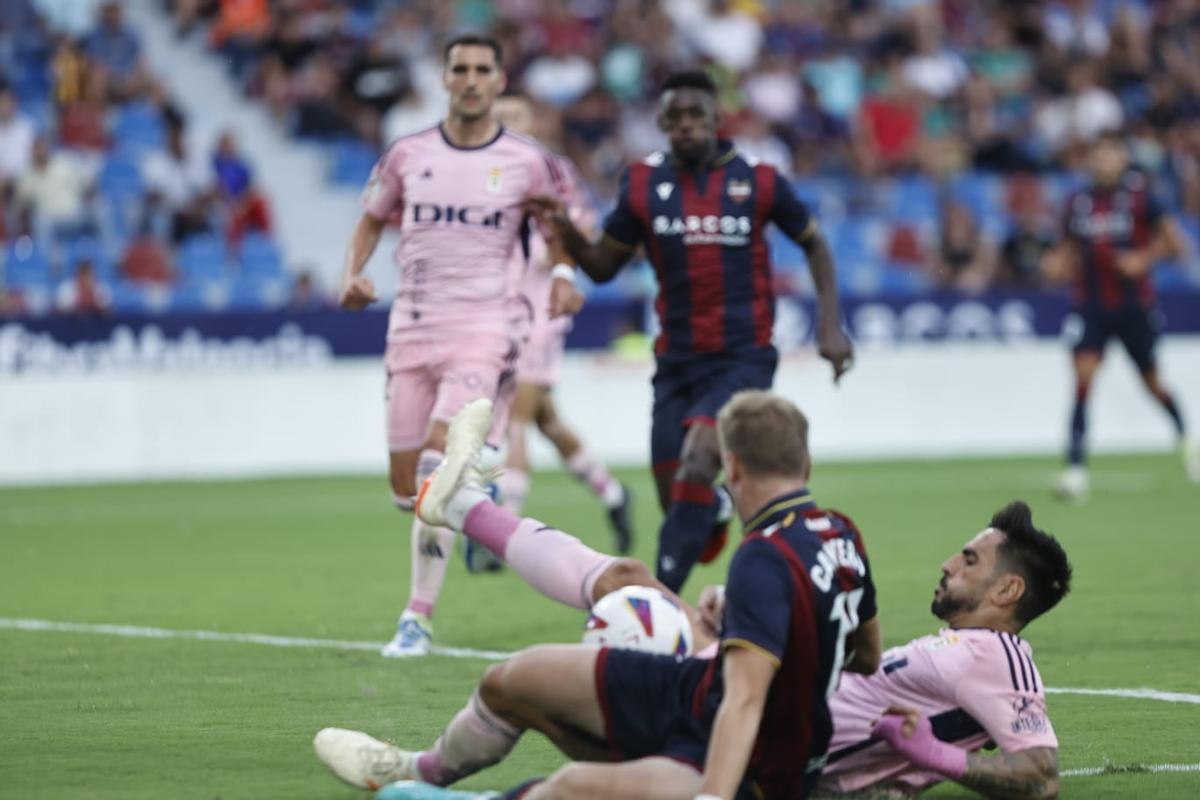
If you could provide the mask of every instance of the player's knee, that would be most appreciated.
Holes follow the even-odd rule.
[[[647,567],[641,562],[635,559],[625,558],[619,558],[610,565],[597,580],[592,595],[593,602],[610,593],[626,586],[654,586],[658,585]]]
[[[712,483],[718,475],[720,470],[720,459],[719,454],[714,448],[711,452],[698,448],[686,454],[681,460],[674,477],[675,482],[694,483]]]
[[[577,800],[595,795],[590,793],[595,789],[592,779],[593,766],[574,762],[563,766],[554,773],[539,787],[538,797],[547,800]]]
[[[488,667],[479,685],[479,695],[487,707],[495,713],[510,722],[514,712],[508,689],[507,673],[510,662],[505,662]]]

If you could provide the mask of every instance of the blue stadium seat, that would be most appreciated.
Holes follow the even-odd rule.
[[[239,310],[254,310],[277,309],[286,305],[290,297],[291,284],[288,278],[282,276],[271,278],[242,277],[230,286],[229,308]]]
[[[371,146],[356,140],[340,140],[332,146],[332,162],[328,178],[333,184],[360,186],[366,183],[379,155]]]
[[[22,237],[9,245],[5,252],[3,266],[4,283],[10,287],[25,289],[32,288],[48,288],[54,283],[50,262],[41,247],[27,237]]]
[[[170,311],[180,313],[211,312],[227,310],[230,306],[232,282],[222,277],[215,278],[188,278],[174,287],[170,297]]]
[[[165,145],[166,135],[165,125],[160,110],[150,103],[137,102],[124,105],[117,111],[112,131],[115,144],[125,153],[142,153],[152,150],[160,149]]]
[[[246,235],[240,246],[240,261],[243,275],[258,277],[281,277],[284,273],[283,260],[278,247],[269,237],[256,233]]]
[[[81,235],[67,241],[62,263],[64,276],[73,276],[79,263],[86,259],[91,261],[98,276],[106,280],[111,280],[116,274],[116,260],[96,235]]]
[[[186,239],[178,250],[177,263],[185,280],[196,281],[208,279],[225,278],[228,259],[228,254],[222,241],[213,234],[199,234]]]
[[[937,188],[931,180],[918,175],[913,175],[881,183],[878,187],[877,208],[883,215],[897,222],[918,222],[924,219],[936,219],[940,208],[937,195]]]
[[[112,294],[113,310],[118,313],[131,314],[155,314],[163,312],[169,307],[170,291],[169,287],[143,284],[119,279],[112,286]]]
[[[1154,285],[1159,290],[1168,291],[1195,288],[1195,284],[1184,265],[1174,260],[1157,264],[1151,274]]]
[[[1006,215],[1003,193],[1003,181],[997,175],[980,172],[966,172],[951,181],[949,188],[951,197],[967,206],[977,221],[999,215]]]
[[[132,202],[140,201],[144,190],[138,165],[131,156],[119,154],[112,154],[106,160],[97,178],[97,186],[102,197],[115,205],[125,206]]]

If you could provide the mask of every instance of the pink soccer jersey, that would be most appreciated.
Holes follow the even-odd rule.
[[[553,267],[546,242],[536,230],[531,235],[528,262],[520,288],[521,293],[529,302],[532,318],[527,343],[522,347],[517,366],[518,381],[551,387],[556,381],[565,335],[572,325],[569,317],[549,318],[550,297],[553,280],[550,271]],[[574,169],[566,159],[556,156],[564,181],[564,198],[572,221],[583,231],[590,231],[596,226],[596,215],[584,196]]]
[[[916,709],[931,719],[937,737],[970,751],[978,749],[991,739],[1006,753],[1034,747],[1057,747],[1057,740],[1047,714],[1041,679],[1034,664],[1030,646],[1017,636],[986,629],[945,629],[935,636],[926,636],[885,652],[880,669],[872,677],[845,672],[829,705],[835,728],[821,782],[837,791],[848,792],[885,782],[917,789],[945,779],[942,775],[917,769],[882,742],[872,742],[871,729],[885,708],[894,705]]]
[[[533,194],[565,195],[565,178],[556,159],[533,140],[502,129],[492,142],[469,150],[451,145],[439,125],[395,141],[374,169],[361,200],[365,211],[376,218],[398,220],[402,230],[395,256],[401,279],[389,320],[389,342],[425,340],[447,330],[463,335],[489,334],[508,335],[512,300],[517,293],[524,266],[516,258],[524,214],[520,204]]]

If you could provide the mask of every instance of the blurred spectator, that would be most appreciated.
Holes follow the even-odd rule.
[[[166,149],[152,151],[143,160],[141,166],[142,179],[147,191],[146,204],[150,214],[162,213],[166,218],[166,225],[156,225],[156,230],[168,229],[172,242],[179,244],[191,235],[211,230],[209,211],[213,172],[202,162],[190,157],[187,149],[185,129],[182,120],[174,119],[168,125]]]
[[[37,236],[67,236],[93,231],[96,224],[87,203],[92,185],[91,176],[78,158],[64,151],[52,151],[50,143],[43,135],[34,139],[31,164],[18,180],[16,186],[16,202],[19,210],[26,210],[30,213]]]
[[[531,97],[541,102],[558,107],[568,106],[583,97],[597,82],[597,70],[591,61],[583,55],[570,49],[563,39],[546,53],[529,64],[524,74],[524,87]]]
[[[1043,258],[1054,244],[1058,235],[1053,214],[1046,208],[1040,185],[1031,174],[1013,176],[1010,181],[1008,206],[1012,214],[1013,224],[1001,248],[1000,260],[996,275],[996,285],[1008,289],[1035,289],[1043,285]]]
[[[33,0],[37,10],[50,26],[74,39],[82,38],[93,28],[103,0]]]
[[[876,89],[863,101],[856,145],[859,166],[865,174],[872,175],[881,172],[911,170],[917,166],[921,139],[921,123],[919,98],[903,77],[902,58],[898,53],[890,54],[883,70],[875,76]]]
[[[108,313],[112,304],[111,293],[106,284],[97,277],[94,266],[89,258],[78,263],[74,274],[62,282],[55,293],[54,304],[56,310],[60,313],[82,316],[96,316]]]
[[[1036,113],[1034,120],[1035,131],[1043,145],[1052,154],[1062,154],[1071,164],[1079,159],[1083,147],[1104,131],[1119,130],[1123,121],[1123,112],[1119,101],[1111,91],[1097,84],[1096,63],[1089,61],[1076,61],[1068,67],[1064,94],[1044,104]]]
[[[75,40],[64,36],[58,41],[51,67],[53,79],[53,99],[58,106],[65,107],[81,100],[84,94],[85,81],[87,74],[87,63]]]
[[[940,17],[931,5],[914,18],[914,36],[917,50],[905,60],[903,68],[904,79],[910,86],[936,100],[945,100],[957,92],[964,85],[968,74],[966,65],[961,57],[943,44]]]
[[[18,177],[29,165],[31,160],[35,135],[35,127],[31,119],[18,110],[16,96],[10,88],[0,88],[0,189]]]
[[[985,238],[967,206],[961,203],[951,201],[942,205],[941,238],[934,266],[934,279],[940,286],[971,294],[978,294],[985,291],[995,276],[997,263],[994,244]]]
[[[304,269],[296,276],[289,302],[289,308],[294,311],[306,311],[326,309],[334,307],[327,296],[322,294],[317,285],[312,270]]]
[[[1066,2],[1051,2],[1046,5],[1044,20],[1046,35],[1058,48],[1074,55],[1100,57],[1106,54],[1110,45],[1108,27],[1091,0],[1066,0]]]
[[[232,60],[235,74],[241,75],[243,65],[260,52],[272,26],[271,12],[268,0],[220,0],[216,19],[210,31],[209,40],[211,46],[225,51]],[[192,3],[183,3],[182,13],[177,11],[176,21],[181,30],[187,32],[197,12]]]
[[[147,225],[143,225],[142,230],[129,241],[120,259],[120,271],[123,278],[132,282],[141,283],[168,284],[174,280],[174,271],[169,252],[163,242],[154,236]]]
[[[760,54],[764,37],[761,25],[754,17],[738,9],[728,0],[666,0],[665,5],[667,12],[688,41],[705,57],[731,70],[741,72],[751,68]]]
[[[115,88],[120,92],[126,92],[134,85],[141,62],[141,42],[136,33],[124,23],[121,3],[109,1],[101,5],[99,24],[83,38],[83,49],[90,61],[95,65],[103,67],[110,73]]]
[[[64,104],[61,108],[59,122],[59,139],[62,146],[94,151],[105,150],[108,144],[108,134],[106,128],[107,104],[107,79],[101,70],[89,70],[82,78],[82,94],[72,101]]]
[[[238,150],[235,138],[231,132],[224,132],[218,140],[212,159],[213,170],[216,175],[218,197],[225,207],[227,216],[226,237],[231,244],[236,244],[247,232],[254,231],[269,233],[272,227],[270,210],[265,196],[254,187],[252,172],[248,162]]]

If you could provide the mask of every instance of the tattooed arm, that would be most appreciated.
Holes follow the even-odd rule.
[[[967,769],[958,782],[990,798],[1057,798],[1059,762],[1057,749],[1048,747],[1034,747],[1026,750],[989,756],[977,752],[969,754],[967,760]]]
[[[951,744],[941,741],[934,735],[930,721],[916,710],[892,706],[874,727],[873,734],[887,741],[889,745],[919,768],[939,773],[995,800],[1047,800],[1058,796],[1058,753],[1055,747],[1033,747],[989,757],[978,753],[969,753]]]

